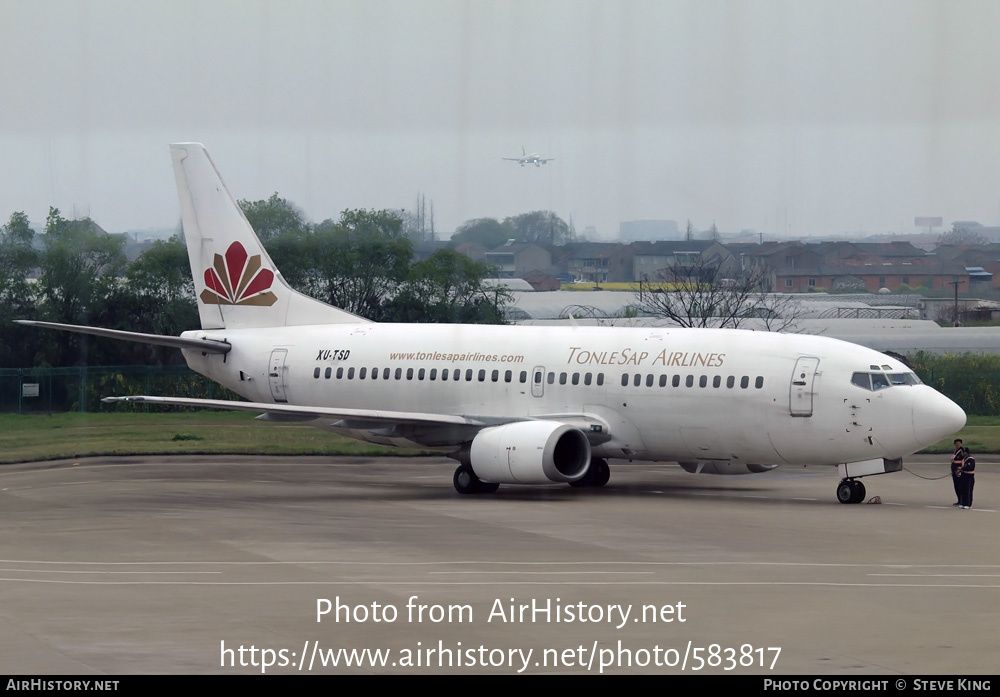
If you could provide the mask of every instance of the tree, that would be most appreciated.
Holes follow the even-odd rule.
[[[338,222],[328,220],[316,226],[316,231],[307,242],[310,246],[312,267],[304,274],[308,293],[328,303],[376,321],[382,318],[384,300],[394,294],[407,277],[412,256],[412,242],[402,233],[402,221],[396,214],[388,211],[344,210]]]
[[[644,279],[637,294],[637,307],[645,314],[668,319],[683,327],[705,327],[738,328],[751,319],[761,320],[768,331],[781,331],[791,329],[797,319],[797,304],[790,297],[771,293],[770,272],[763,266],[752,267],[734,278],[726,277],[721,257],[702,254],[686,262],[673,265],[661,271],[654,287],[650,289],[648,279]]]
[[[501,324],[505,322],[505,308],[513,301],[506,287],[486,283],[489,267],[451,250],[439,250],[427,259],[414,263],[410,268],[407,282],[394,297],[387,302],[386,309],[387,320],[402,322],[462,323]]]
[[[42,240],[45,249],[40,262],[41,274],[39,280],[40,314],[45,320],[75,324],[96,324],[94,318],[103,308],[126,265],[124,250],[125,237],[109,235],[88,218],[69,220],[62,217],[58,209],[50,207]],[[66,343],[50,347],[46,360],[55,365],[65,365],[87,360],[85,335],[72,334]]]
[[[473,243],[480,244],[489,249],[493,249],[503,244],[510,239],[519,239],[518,232],[506,220],[502,223],[493,218],[480,218],[467,221],[461,224],[451,238],[451,245],[456,246],[466,243]]]
[[[27,216],[22,212],[14,212],[7,224],[0,228],[0,328],[0,365],[11,367],[28,366],[33,362],[33,345],[29,340],[30,329],[12,323],[17,319],[34,319],[36,315],[36,284],[30,282],[28,277],[38,263],[38,254],[32,245],[34,234]]]
[[[517,231],[515,238],[521,241],[535,244],[549,248],[564,244],[570,240],[570,230],[568,224],[551,211],[534,211],[505,219],[504,224]]]
[[[980,246],[989,244],[990,240],[982,232],[975,228],[953,224],[952,229],[942,234],[938,240],[938,245],[971,246]]]
[[[247,200],[240,200],[239,205],[262,243],[266,243],[276,237],[283,234],[300,234],[308,231],[309,227],[298,209],[275,192],[266,200],[251,201]]]

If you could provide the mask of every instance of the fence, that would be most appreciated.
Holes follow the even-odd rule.
[[[76,366],[42,368],[0,369],[0,413],[51,413],[71,411],[90,412],[105,410],[149,411],[149,405],[139,404],[101,404],[101,398],[108,396],[137,395],[162,395],[201,398],[236,399],[235,394],[184,366]],[[178,410],[183,408],[158,406],[157,411]]]

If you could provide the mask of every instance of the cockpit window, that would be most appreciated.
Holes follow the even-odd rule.
[[[889,380],[892,385],[912,385],[921,384],[921,382],[915,374],[911,372],[905,373],[890,373],[888,376]]]
[[[914,372],[892,373],[887,374],[880,372],[865,373],[863,372],[857,372],[852,374],[851,383],[857,386],[869,390],[880,390],[895,385],[914,385],[923,384]]]

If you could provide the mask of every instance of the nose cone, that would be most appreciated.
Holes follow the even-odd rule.
[[[926,390],[921,390],[913,403],[912,410],[912,421],[915,435],[922,448],[932,444],[961,430],[966,425],[966,415],[963,409],[951,400],[931,388],[925,386]]]

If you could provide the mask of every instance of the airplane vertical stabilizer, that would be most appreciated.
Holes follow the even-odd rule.
[[[183,227],[193,276],[201,324],[204,329],[229,328],[252,328],[327,324],[368,323],[365,319],[326,304],[295,291],[285,282],[254,232],[239,206],[226,187],[205,148],[199,143],[180,143],[170,145],[180,203]]]

